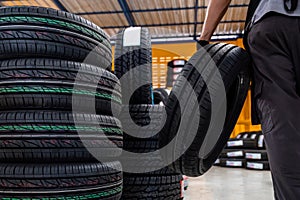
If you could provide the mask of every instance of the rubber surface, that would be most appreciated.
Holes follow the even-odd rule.
[[[141,28],[141,46],[123,46],[123,38],[126,28],[118,33],[116,42],[115,51],[115,61],[114,63],[116,76],[121,79],[122,91],[126,92],[123,96],[123,100],[124,104],[152,104],[153,99],[152,82],[152,60],[151,37],[148,28]],[[136,87],[140,85],[142,87]],[[132,96],[128,95],[132,93]]]
[[[164,159],[175,160],[175,156],[180,156],[173,164],[172,168],[176,171],[189,176],[198,176],[204,174],[213,164],[224,147],[235,125],[244,103],[250,83],[249,69],[250,59],[247,53],[242,49],[236,46],[219,43],[205,46],[206,50],[200,50],[193,56],[185,66],[182,72],[178,78],[168,99],[166,108],[167,114],[167,122],[161,140],[161,146],[165,146],[175,137],[177,138],[174,146],[170,148],[171,154],[165,155]],[[211,96],[217,96],[212,92],[218,92],[219,86],[215,79],[209,79],[215,72],[215,70],[211,70],[205,67],[210,64],[211,60],[202,59],[203,55],[207,55],[206,49],[216,64],[222,77],[227,95],[227,114],[224,127],[220,137],[215,139],[215,146],[203,157],[199,159],[199,153],[206,135],[211,119]],[[208,81],[217,88],[209,93],[205,82],[201,74],[203,72],[198,72],[193,65],[192,62],[202,67],[204,72],[208,73]],[[191,145],[183,155],[176,155],[184,150],[181,149],[185,146],[186,135],[196,135]],[[189,97],[191,94],[185,89],[189,85],[193,86],[193,90],[198,98],[194,103]],[[186,123],[181,123],[181,110],[184,110]],[[195,116],[195,111],[199,108],[201,115]],[[192,127],[198,127],[198,130],[191,130]],[[197,117],[201,120],[196,122]]]
[[[58,200],[77,199],[96,200],[100,199],[111,200],[119,200],[122,192],[122,176],[120,163],[116,162],[109,162],[107,163],[89,163],[79,164],[75,163],[61,164],[7,164],[1,163],[0,166],[0,195],[3,200],[22,200],[26,199],[31,200],[40,200],[49,199]]]
[[[52,112],[46,111],[4,111],[0,113],[0,149],[1,147],[0,158],[0,162],[28,162],[32,163],[63,162],[78,162],[95,161],[93,155],[86,149],[88,148],[97,152],[97,156],[104,158],[108,157],[113,158],[121,154],[122,150],[122,139],[123,139],[120,121],[112,117],[86,114],[75,114],[68,112],[56,111]]]
[[[119,113],[121,109],[121,86],[116,76],[106,70],[90,65],[75,62],[51,59],[44,59],[25,59],[3,60],[0,64],[0,110],[25,110],[29,109],[50,110],[72,110],[72,106],[76,107],[76,111],[88,112],[92,107],[98,113],[110,115],[113,113]],[[73,96],[77,98],[72,99]]]
[[[154,174],[144,174],[135,176],[131,174],[128,176],[125,172],[124,177],[124,188],[123,192],[122,199],[127,200],[138,200],[142,199],[151,200],[177,200],[181,199],[181,186],[182,176],[178,175],[168,175],[164,173],[164,170],[160,170],[161,174],[157,172]]]
[[[90,22],[72,14],[48,8],[30,7],[22,6],[20,7],[2,7],[0,10],[0,47],[1,59],[33,57],[42,57],[55,58],[92,64],[104,68],[111,69],[111,46],[109,42],[108,37],[100,28]]]
[[[166,167],[160,170],[153,171],[155,167],[162,165],[163,163],[162,159],[159,153],[150,157],[145,155],[142,160],[137,161],[133,158],[125,158],[125,162],[121,165],[126,165],[132,169],[136,167],[144,169],[151,172],[139,174],[137,173],[124,173],[124,188],[122,196],[122,199],[135,200],[145,199],[150,200],[160,200],[168,199],[172,200],[181,199],[181,186],[182,176],[179,174]],[[124,150],[137,153],[146,153],[155,151],[159,149],[159,135],[165,119],[164,106],[154,105],[131,105],[129,106],[123,106],[123,111],[120,116],[120,119],[124,128]],[[125,110],[130,113],[132,121],[138,126],[131,126],[130,121],[123,113]],[[140,137],[130,136],[131,131],[132,132],[140,134]],[[130,163],[130,159],[134,160],[134,164]],[[130,166],[132,164],[136,166]]]
[[[166,89],[160,88],[156,88],[156,90],[155,88],[153,92],[154,98],[154,104],[160,104],[162,101],[163,105],[166,105],[168,97],[168,93],[164,90]]]

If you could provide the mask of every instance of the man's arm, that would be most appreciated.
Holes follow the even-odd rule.
[[[228,8],[231,1],[232,0],[210,0],[204,23],[202,32],[200,37],[200,41],[201,40],[209,41],[215,30],[218,25],[225,14]]]

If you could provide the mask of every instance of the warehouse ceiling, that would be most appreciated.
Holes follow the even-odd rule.
[[[160,38],[164,40],[188,40],[197,38],[200,34],[205,16],[205,11],[207,7],[209,0],[0,0],[0,6],[26,5],[50,7],[68,11],[79,15],[92,21],[104,29],[112,38],[121,28],[132,26],[140,26],[149,27],[153,40],[160,40]],[[214,38],[219,39],[230,39],[242,36],[247,8],[250,0],[232,0],[229,10],[216,30]]]

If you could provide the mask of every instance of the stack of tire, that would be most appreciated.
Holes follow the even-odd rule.
[[[176,173],[164,166],[161,156],[158,152],[159,144],[160,131],[163,125],[165,116],[164,110],[164,106],[158,105],[153,105],[152,76],[151,67],[152,63],[151,42],[149,31],[145,28],[136,27],[125,29],[119,32],[116,43],[115,54],[115,73],[120,80],[123,93],[123,108],[120,117],[122,124],[124,133],[124,151],[121,160],[124,171],[124,187],[122,199],[127,200],[151,199],[159,200],[163,200],[167,199],[174,200],[182,198],[182,175]],[[148,157],[147,153],[154,153]],[[142,158],[138,158],[138,155],[142,155]]]
[[[220,155],[219,160],[217,163],[221,166],[226,167],[236,167],[252,169],[263,170],[268,170],[269,166],[267,158],[267,154],[265,149],[264,138],[263,134],[259,131],[260,132],[244,132],[239,134],[236,138],[230,139],[227,143],[227,145]]]
[[[186,60],[181,59],[177,59],[169,62],[167,66],[168,66],[167,71],[167,87],[173,87],[173,86],[175,82],[182,70],[184,66],[187,62]]]
[[[115,158],[121,154],[122,142],[122,131],[120,121],[112,117],[113,111],[118,112],[121,108],[121,90],[119,80],[105,68],[110,68],[111,62],[111,47],[107,36],[99,27],[80,17],[69,13],[47,8],[21,6],[23,7],[0,7],[0,14],[0,125],[0,196],[4,199],[54,199],[120,199],[122,191],[122,179],[121,164]],[[105,162],[99,162],[88,149],[99,152]]]

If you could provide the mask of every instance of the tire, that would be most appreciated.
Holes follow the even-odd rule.
[[[121,109],[121,87],[117,77],[111,73],[103,69],[90,65],[67,61],[48,59],[17,59],[13,60],[5,60],[0,63],[0,110],[26,110],[30,109],[49,110],[64,110],[71,111],[75,106],[77,111],[88,112],[90,107],[95,108],[96,113],[100,113],[104,115],[112,115],[112,113],[119,113]],[[76,98],[72,99],[72,97],[76,94]],[[96,92],[94,87],[97,87]]]
[[[19,7],[4,7],[0,9],[0,36],[1,40],[0,45],[1,59],[21,58],[30,57],[48,57],[80,62],[84,62],[104,68],[111,69],[111,45],[107,35],[96,25],[80,17],[73,14],[48,8],[21,6]]]
[[[4,27],[0,26],[0,59],[25,58],[39,57],[44,58],[53,58],[88,63],[105,69],[111,67],[111,50],[100,43],[82,35],[68,31],[45,27],[27,26],[24,25],[20,26],[6,26]]]
[[[157,105],[131,105],[129,106],[123,106],[121,114],[119,118],[122,124],[123,129],[124,133],[123,132],[124,142],[124,150],[125,150],[137,153],[145,153],[155,151],[159,148],[159,141],[158,143],[160,131],[163,127],[163,123],[166,117],[164,111],[165,107]],[[124,115],[126,111],[130,113],[131,119],[128,119],[128,115]],[[132,127],[131,125],[132,122],[138,126]],[[136,134],[141,134],[138,138]],[[133,137],[131,133],[135,133]]]
[[[168,93],[164,90],[166,89],[158,88],[156,90],[155,88],[153,92],[154,98],[154,104],[156,105],[161,103],[162,101],[163,105],[166,105],[168,97]]]
[[[235,149],[237,150],[231,149],[233,150],[229,149],[231,150],[227,149],[224,149],[221,153],[219,157],[222,158],[244,158],[245,156],[245,154],[243,150],[241,150]]]
[[[157,166],[161,166],[163,162],[159,153],[151,157],[145,156],[142,161],[138,161],[139,166],[128,166],[132,163],[137,163],[137,161],[131,158],[125,158],[126,162],[121,164],[127,168],[134,169],[134,167],[142,168],[152,172],[138,174],[128,173],[124,173],[124,188],[122,198],[123,200],[128,199],[132,200],[147,199],[181,199],[181,184],[182,176],[178,174],[166,167],[160,170],[153,171]],[[159,135],[165,118],[163,106],[155,105],[131,105],[129,106],[123,106],[123,112],[121,112],[120,119],[124,128],[124,150],[136,153],[146,153],[155,151],[159,149]],[[131,127],[128,118],[125,114],[125,110],[130,113],[132,121],[139,126]],[[141,134],[140,137],[130,136],[130,132]],[[135,161],[130,163],[130,159]],[[152,137],[144,137],[150,135]],[[141,128],[146,127],[146,130]]]
[[[230,139],[227,143],[227,144],[226,148],[229,149],[257,149],[258,147],[257,141],[256,139],[252,139],[248,138],[246,139]]]
[[[122,200],[138,200],[142,199],[153,200],[178,200],[183,198],[181,192],[183,188],[181,183],[183,180],[182,176],[174,174],[174,175],[168,174],[170,175],[164,173],[164,170],[160,170],[153,174],[153,173],[139,175],[135,175],[129,174],[131,175],[124,174],[124,188],[122,196]]]
[[[132,30],[132,28],[128,28],[130,29],[125,29],[118,33],[116,42],[115,51],[115,61],[114,63],[116,76],[121,80],[122,90],[128,94],[127,97],[124,93],[123,98],[124,104],[153,104],[152,77],[152,60],[151,39],[149,31],[147,28],[141,28],[139,37],[140,43],[132,46],[129,44],[125,46],[124,45],[126,35],[126,31]],[[135,87],[139,85],[143,85],[137,89]],[[125,75],[126,73],[126,78],[121,79]],[[130,93],[133,96],[129,96]]]
[[[246,163],[246,167],[247,169],[256,170],[270,170],[270,166],[268,161],[247,161]]]
[[[110,159],[120,155],[122,152],[122,132],[120,122],[116,119],[112,117],[86,114],[76,114],[69,112],[56,111],[52,112],[46,111],[26,111],[22,112],[14,111],[0,112],[0,162],[28,162],[33,163],[37,162],[41,163],[54,162],[78,162],[95,161],[94,156],[86,148],[96,151],[102,159]]]
[[[220,159],[220,166],[222,167],[237,168],[244,168],[246,164],[246,160],[244,159],[235,159],[229,158],[231,159],[224,158],[222,159]]]
[[[63,164],[8,164],[0,163],[0,186],[1,184],[0,196],[4,199],[10,200],[17,199],[27,199],[34,200],[51,199],[55,200],[64,199],[92,199],[96,200],[100,199],[111,200],[116,200],[120,199],[122,191],[122,176],[120,163],[116,162],[111,162],[107,163],[91,163],[77,164],[73,163]]]
[[[185,66],[181,74],[178,78],[168,99],[166,108],[167,114],[167,120],[161,139],[161,146],[165,146],[176,136],[176,142],[170,149],[169,155],[165,155],[164,159],[174,161],[171,168],[188,176],[196,177],[205,173],[213,164],[226,144],[226,143],[232,132],[245,101],[250,83],[249,69],[250,59],[247,53],[241,48],[232,45],[219,43],[205,46],[205,50],[202,49],[195,54]],[[227,98],[227,114],[223,130],[219,138],[213,139],[215,143],[210,151],[205,153],[202,158],[199,158],[199,154],[206,137],[211,118],[211,101],[210,96],[215,96],[219,89],[217,88],[211,92],[216,92],[210,94],[202,77],[200,73],[196,70],[192,63],[196,63],[196,65],[204,67],[203,72],[208,73],[210,78],[215,72],[215,70],[210,70],[208,66],[211,60],[203,59],[208,56],[206,49],[216,64],[222,77],[226,91],[228,97],[235,97],[233,98]],[[195,102],[189,99],[190,94],[186,89],[187,85],[191,85],[198,99]],[[189,135],[196,135],[190,146],[186,151],[182,148],[186,146],[185,141]],[[221,85],[215,81],[218,80],[208,78],[209,84],[216,86]],[[189,123],[181,124],[181,110],[184,110],[185,120]],[[201,115],[196,117],[195,111],[199,108]],[[182,155],[178,155],[181,151],[186,152]],[[191,130],[193,127],[197,127],[197,130]],[[199,122],[194,121],[199,117]]]
[[[245,158],[250,161],[256,160],[263,161],[267,161],[268,159],[267,151],[265,150],[246,150],[245,153]]]

